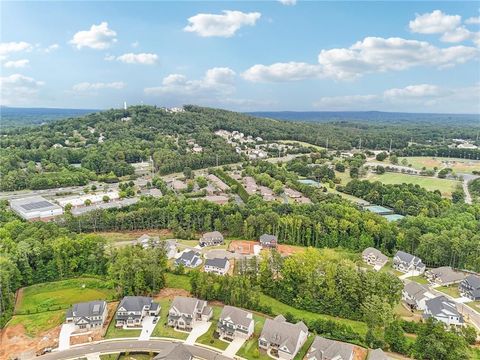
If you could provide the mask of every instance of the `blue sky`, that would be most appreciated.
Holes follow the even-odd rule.
[[[365,110],[470,113],[480,113],[480,69],[479,65],[480,25],[478,2],[342,2],[336,1],[322,2],[285,0],[281,1],[205,2],[2,2],[0,58],[1,62],[2,105],[89,108],[120,107],[125,100],[130,104],[145,103],[163,106],[176,106],[189,103],[239,110]]]

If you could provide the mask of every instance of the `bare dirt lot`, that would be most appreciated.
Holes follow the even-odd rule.
[[[156,300],[165,299],[172,299],[176,296],[190,296],[189,292],[183,289],[171,288],[163,288],[155,297]]]
[[[42,333],[38,336],[33,338],[26,335],[24,326],[21,323],[13,326],[8,326],[0,332],[0,359],[9,359],[17,357],[21,357],[22,354],[31,353],[35,355],[37,353],[48,347],[54,348],[58,346],[58,339],[61,326],[58,326]]]
[[[256,241],[238,240],[232,240],[229,245],[229,246],[228,250],[242,255],[253,255],[254,253],[254,245],[258,245],[260,243]]]

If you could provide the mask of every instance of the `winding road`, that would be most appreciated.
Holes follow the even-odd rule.
[[[136,339],[124,339],[120,340],[112,339],[89,344],[74,346],[67,350],[56,351],[37,357],[37,359],[46,360],[63,360],[76,359],[91,354],[104,354],[124,352],[157,352],[175,347],[176,342],[162,339],[144,341],[140,341]],[[196,357],[207,360],[231,360],[231,358],[226,357],[215,351],[202,347],[184,344],[192,354]]]

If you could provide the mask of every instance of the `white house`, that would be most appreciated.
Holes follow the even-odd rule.
[[[169,326],[171,326],[181,330],[190,331],[196,322],[201,321],[206,321],[210,320],[213,314],[212,308],[208,306],[206,301],[195,298],[177,296],[174,299],[169,310],[167,322]]]
[[[236,307],[226,305],[223,309],[218,321],[217,328],[218,335],[222,338],[227,338],[232,339],[237,338],[249,338],[253,334],[254,328],[254,322],[252,313]]]
[[[449,326],[452,325],[458,326],[462,326],[464,322],[462,315],[457,310],[455,302],[442,295],[434,298],[430,299],[425,302],[424,318],[428,318],[432,317],[439,321],[440,321]]]
[[[75,330],[86,331],[101,328],[107,317],[108,312],[107,305],[105,301],[92,301],[88,302],[85,302],[74,304],[71,308],[67,310],[66,315],[66,322],[75,324]]]
[[[225,275],[228,271],[230,267],[230,262],[226,257],[224,258],[217,258],[207,259],[205,263],[204,271],[214,273],[218,275]]]
[[[152,297],[136,296],[125,296],[120,303],[117,309],[115,320],[116,320],[116,327],[123,327],[125,326],[130,327],[141,326],[143,320],[145,316],[157,316],[160,310],[160,304],[153,302]]]

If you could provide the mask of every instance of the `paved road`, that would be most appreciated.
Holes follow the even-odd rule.
[[[164,340],[159,340],[139,341],[129,339],[131,340],[112,340],[72,347],[68,350],[53,352],[36,358],[42,360],[61,360],[74,359],[80,357],[84,357],[88,354],[102,354],[123,352],[127,351],[131,352],[135,351],[156,352],[167,349],[174,346],[175,342]],[[230,360],[231,358],[222,355],[212,350],[197,346],[185,345],[194,356],[197,357],[208,360]]]

